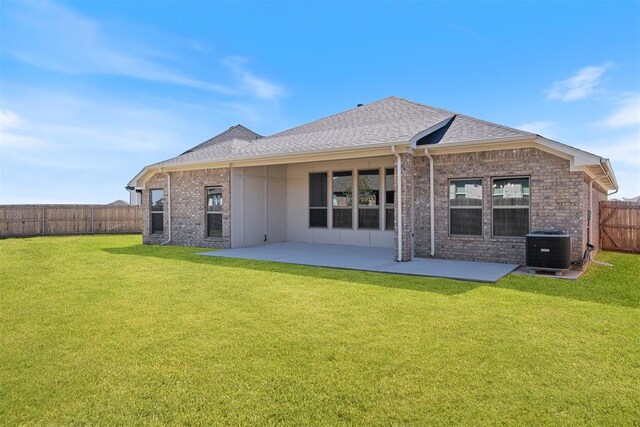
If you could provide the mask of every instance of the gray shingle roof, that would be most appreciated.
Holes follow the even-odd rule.
[[[235,139],[247,141],[250,141],[262,138],[262,136],[243,126],[238,124],[219,134],[186,151],[184,154],[206,147],[222,142]]]
[[[362,147],[378,143],[406,142],[419,133],[455,116],[447,130],[438,143],[443,144],[456,142],[503,138],[514,138],[534,135],[530,133],[487,122],[441,109],[417,103],[396,97],[390,97],[349,110],[263,138],[246,140],[247,132],[230,134],[234,128],[203,143],[174,158],[155,164],[155,166],[185,163],[192,163],[280,155]],[[260,136],[245,128],[241,128],[259,137]]]

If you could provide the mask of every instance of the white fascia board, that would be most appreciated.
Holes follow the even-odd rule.
[[[420,138],[441,128],[450,119],[446,119],[434,126],[418,133],[408,141],[384,142],[374,143],[358,147],[328,148],[311,152],[298,152],[275,155],[269,154],[260,156],[242,157],[227,159],[223,161],[197,161],[159,165],[148,165],[130,181],[129,186],[142,190],[145,180],[161,169],[169,171],[187,170],[208,168],[253,166],[257,164],[281,164],[328,160],[334,160],[333,156],[342,156],[352,154],[358,157],[366,156],[370,151],[373,156],[381,154],[373,151],[386,147],[397,146],[398,152],[404,152],[412,149]],[[598,181],[604,188],[617,189],[618,185],[609,160],[585,151],[539,136],[534,135],[515,138],[511,137],[466,141],[428,145],[429,151],[434,154],[444,154],[450,151],[458,151],[465,148],[485,149],[499,149],[522,148],[524,144],[539,148],[550,153],[569,160],[571,171],[582,171]],[[603,169],[603,176],[596,177],[587,167],[597,165]],[[601,179],[606,177],[610,178],[610,182],[605,184]]]
[[[606,171],[605,171],[608,175],[613,185],[615,190],[619,190],[619,185],[611,164],[609,159],[605,158],[601,164],[604,164]]]
[[[526,142],[533,143],[536,139],[531,136],[515,137],[494,138],[488,139],[474,140],[446,143],[442,143],[420,146],[420,148],[428,148],[430,152],[437,154],[444,154],[448,151],[458,151],[462,148],[471,147],[478,147],[482,148],[492,146],[498,149],[507,149],[511,148],[509,143],[513,143],[513,144]]]
[[[567,154],[571,156],[571,170],[579,170],[583,171],[598,182],[604,189],[618,190],[619,186],[611,165],[610,160],[589,152],[539,136],[536,141],[541,146]],[[588,166],[601,166],[604,175],[597,176],[590,171]],[[603,178],[607,178],[610,182],[603,181]]]
[[[573,163],[575,167],[599,164],[603,158],[594,154],[573,147],[544,137],[539,136],[536,141],[541,145],[570,155],[573,159]]]
[[[164,171],[172,171],[228,167],[238,167],[271,164],[278,164],[297,163],[330,160],[336,160],[330,156],[341,156],[352,154],[358,157],[366,157],[369,153],[372,156],[379,156],[386,153],[381,153],[379,149],[390,148],[392,146],[397,146],[399,152],[405,152],[410,149],[408,140],[377,143],[368,144],[364,146],[354,147],[328,148],[309,152],[295,152],[275,155],[269,154],[259,156],[241,157],[227,159],[220,161],[204,161],[200,160],[196,161],[175,163],[176,164],[168,163],[160,165],[148,165],[130,181],[129,186],[133,187],[140,190],[146,181],[145,176],[158,172],[162,169]]]
[[[145,173],[148,170],[149,166],[143,168],[138,174],[131,179],[127,186],[128,188],[132,188],[135,190],[141,190],[142,188],[138,186],[138,182],[139,180]]]

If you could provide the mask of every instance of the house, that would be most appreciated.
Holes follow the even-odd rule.
[[[598,242],[598,203],[618,187],[609,160],[538,135],[395,97],[390,97],[265,137],[239,125],[173,158],[146,167],[132,179],[127,188],[140,193],[148,221],[144,221],[143,238],[146,244],[166,243],[216,248],[245,247],[281,241],[386,247],[397,261],[408,261],[416,257],[525,263],[525,234],[535,230],[563,230],[571,235],[572,257],[580,258],[588,242]]]

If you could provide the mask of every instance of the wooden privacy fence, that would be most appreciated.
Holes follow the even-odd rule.
[[[0,205],[0,237],[36,236],[41,235],[107,234],[116,233],[142,233],[142,212],[139,206],[84,205],[62,205],[48,204],[46,205]]]
[[[605,201],[600,203],[600,247],[603,249],[630,252],[640,252],[640,203],[623,201]]]

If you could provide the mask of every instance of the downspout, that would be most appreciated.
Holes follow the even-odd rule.
[[[160,172],[167,176],[167,191],[168,201],[167,205],[168,217],[168,239],[165,241],[160,243],[161,245],[165,245],[171,242],[172,238],[172,234],[171,211],[171,198],[172,200],[171,191],[171,176],[160,168]]]
[[[587,214],[588,218],[587,229],[588,227],[587,245],[590,245],[592,241],[592,220],[593,198],[593,180],[592,178],[589,182],[589,208]]]
[[[397,200],[398,208],[396,209],[397,213],[397,222],[398,226],[397,235],[397,240],[398,244],[397,251],[397,261],[400,262],[402,261],[402,191],[401,180],[402,176],[401,167],[401,158],[396,149],[395,144],[391,148],[392,152],[395,157],[396,161],[397,178]]]
[[[266,165],[263,167],[264,179],[264,222],[263,227],[264,225],[264,237],[263,242],[267,244],[268,238],[268,178],[268,168]]]
[[[592,222],[593,204],[593,181],[610,177],[602,165],[602,159],[601,161],[601,166],[605,174],[599,177],[591,178],[589,181],[589,206],[587,212],[587,239],[586,248],[582,258],[579,260],[573,261],[572,264],[586,264],[587,262],[591,262],[602,265],[611,266],[611,264],[599,262],[591,259],[591,253],[595,250],[595,246],[592,242],[592,230],[593,226]],[[611,194],[614,194],[619,190],[617,189]]]
[[[582,258],[597,264],[609,267],[613,267],[613,265],[611,264],[591,259],[591,253],[595,248],[591,241],[591,216],[592,206],[591,202],[592,200],[592,184],[595,179],[590,179],[590,190],[589,223],[589,231],[587,248],[585,252],[585,256]],[[603,177],[597,178],[599,179],[604,177],[609,178],[612,183],[613,182],[603,163],[605,163],[601,157],[600,161],[600,165],[605,175]],[[617,187],[614,192],[610,193],[607,192],[607,197],[615,194],[620,190]]]
[[[434,203],[434,165],[433,158],[430,154],[426,146],[424,150],[426,156],[429,160],[429,184],[430,206],[430,256],[433,257],[435,256],[435,221],[434,214],[435,210]]]

